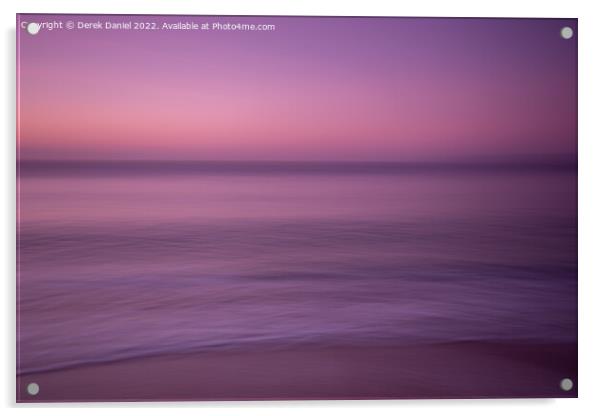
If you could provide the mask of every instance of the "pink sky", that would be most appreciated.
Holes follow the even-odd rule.
[[[174,17],[146,16],[137,18],[160,23],[176,21],[274,23],[275,32],[176,31],[43,31],[34,37],[18,28],[19,130],[20,157],[24,159],[49,159],[354,160],[415,160],[525,154],[574,154],[576,150],[576,73],[577,39],[565,40],[559,34],[564,25],[576,28],[576,20],[425,19],[359,18]],[[21,21],[98,21],[102,16],[19,15]],[[110,16],[113,21],[136,19],[122,16]]]

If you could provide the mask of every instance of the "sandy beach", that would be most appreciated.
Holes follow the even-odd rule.
[[[550,345],[473,343],[438,344],[438,345],[367,347],[323,347],[311,346],[304,348],[244,351],[224,351],[142,358],[17,376],[18,402],[87,401],[150,401],[195,400],[381,399],[536,397],[577,397],[577,377],[576,346],[563,344]],[[560,380],[568,376],[575,381],[575,387],[568,393],[559,388]],[[30,382],[37,382],[41,388],[37,396],[28,395],[26,389]]]

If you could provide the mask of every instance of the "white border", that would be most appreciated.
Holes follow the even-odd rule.
[[[1,403],[11,413],[18,408],[26,414],[42,408],[46,414],[80,414],[83,409],[92,414],[104,415],[109,407],[118,407],[120,411],[149,415],[163,415],[167,406],[173,412],[192,414],[240,414],[257,415],[306,414],[310,412],[317,416],[334,414],[363,415],[369,412],[376,415],[398,414],[455,415],[505,415],[509,413],[539,415],[602,414],[601,371],[602,338],[600,334],[602,312],[599,298],[602,294],[602,244],[598,241],[601,234],[602,196],[602,159],[600,155],[602,144],[602,106],[600,102],[602,95],[602,15],[596,1],[558,0],[539,1],[517,0],[480,1],[472,0],[427,0],[410,2],[371,0],[329,1],[325,0],[285,1],[215,0],[211,2],[196,0],[21,0],[17,2],[4,0],[0,2],[3,40],[2,89],[4,96],[0,103],[4,133],[0,173],[3,187],[3,199],[0,229],[2,233],[0,257],[3,266],[2,339],[2,374],[0,378]],[[15,405],[14,377],[15,283],[15,71],[15,16],[16,12],[43,13],[81,13],[266,15],[428,16],[507,17],[558,17],[579,18],[579,280],[579,330],[580,336],[579,399],[545,400],[496,400],[285,402],[162,403],[47,405]]]

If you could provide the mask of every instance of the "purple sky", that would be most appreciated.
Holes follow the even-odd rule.
[[[19,28],[19,137],[21,159],[86,159],[333,160],[428,160],[542,154],[572,154],[576,153],[577,100],[577,37],[565,41],[559,34],[562,26],[578,27],[575,19],[479,19],[227,17],[20,15],[21,21],[82,21],[211,22],[272,23],[277,29],[265,32],[157,30],[153,31],[63,30],[43,31],[34,37]]]

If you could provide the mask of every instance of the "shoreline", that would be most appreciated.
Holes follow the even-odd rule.
[[[388,346],[312,346],[269,349],[233,350],[150,356],[27,374],[17,376],[17,402],[172,401],[269,400],[314,400],[474,398],[540,398],[577,397],[577,344],[541,344],[474,342],[456,343]],[[575,387],[569,392],[561,390],[559,384],[563,378],[572,378]],[[27,395],[27,384],[37,382],[41,389],[36,396]]]

